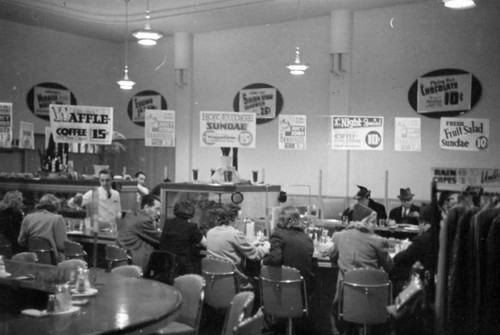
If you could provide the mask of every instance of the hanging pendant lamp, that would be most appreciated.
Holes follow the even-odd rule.
[[[300,60],[300,51],[299,47],[296,47],[296,55],[294,63],[287,65],[287,69],[289,70],[292,75],[303,75],[308,68],[309,68],[309,64],[302,64]]]
[[[145,46],[153,46],[157,44],[157,40],[161,39],[163,36],[162,32],[152,30],[150,22],[149,0],[147,0],[146,21],[144,29],[134,31],[132,34],[134,37],[138,39],[138,43]]]
[[[445,7],[453,9],[467,9],[475,7],[476,5],[474,1],[475,0],[443,0],[443,3]]]
[[[131,90],[135,84],[135,82],[129,79],[128,74],[128,4],[129,0],[124,0],[125,4],[126,4],[125,21],[126,22],[125,29],[125,60],[124,75],[123,79],[122,79],[116,82],[120,87],[120,89],[127,90]]]

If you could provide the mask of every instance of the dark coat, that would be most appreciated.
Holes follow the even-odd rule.
[[[426,270],[430,270],[433,274],[436,273],[437,263],[437,257],[438,251],[437,246],[433,241],[433,234],[436,234],[432,231],[433,227],[413,238],[411,244],[404,250],[396,254],[393,259],[395,268],[398,267],[410,267],[419,260]],[[409,279],[409,273],[407,277]]]
[[[418,225],[418,219],[413,217],[402,217],[402,212],[403,208],[404,207],[401,206],[394,208],[390,211],[389,218],[389,219],[393,220],[397,223],[406,223]],[[410,207],[410,213],[415,212],[420,212],[420,207],[413,204]]]
[[[5,239],[11,243],[12,247],[13,254],[26,250],[19,245],[17,241],[20,233],[21,225],[24,216],[22,212],[11,208],[6,208],[0,211],[0,233]]]
[[[369,200],[368,207],[372,209],[376,212],[377,212],[377,219],[387,219],[387,216],[385,206],[380,203],[377,202],[370,198]]]

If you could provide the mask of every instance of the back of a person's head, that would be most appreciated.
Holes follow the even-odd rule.
[[[421,206],[419,214],[419,222],[432,223],[435,215],[434,211],[431,205],[427,203],[422,203]]]
[[[3,198],[0,202],[0,210],[3,210],[9,208],[16,210],[20,210],[23,204],[23,196],[21,192],[17,191],[10,191],[5,194]]]
[[[215,209],[217,217],[216,220],[216,224],[219,225],[228,225],[232,223],[238,215],[238,213],[240,209],[240,207],[231,203],[227,204],[224,204],[218,208]]]
[[[184,201],[180,202],[177,202],[174,206],[173,212],[176,217],[187,219],[191,219],[194,216],[195,212],[195,208],[194,204],[190,201]]]
[[[299,210],[295,207],[291,206],[287,206],[282,209],[279,215],[279,218],[277,224],[278,227],[284,229],[298,229],[302,230],[306,227],[302,219],[301,219]]]
[[[57,212],[60,208],[60,200],[54,195],[49,193],[44,195],[43,195],[36,206],[37,211],[38,210],[46,210],[52,212]]]
[[[442,191],[439,195],[439,197],[438,202],[439,206],[443,206],[445,202],[449,199],[452,193],[451,191]]]
[[[153,208],[155,200],[156,201],[160,201],[160,199],[157,195],[150,193],[151,194],[144,195],[141,200],[141,209],[143,209],[146,205]]]

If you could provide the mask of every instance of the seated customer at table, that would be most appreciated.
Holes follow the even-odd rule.
[[[20,247],[17,241],[20,231],[22,221],[24,217],[24,214],[22,210],[23,202],[23,194],[18,191],[10,191],[5,194],[2,201],[0,201],[0,216],[1,220],[0,225],[0,245],[2,242],[9,243],[12,247],[12,253],[15,254],[24,250]]]
[[[239,207],[232,204],[224,204],[219,208],[213,209],[216,213],[216,226],[207,232],[207,251],[210,256],[228,259],[235,265],[237,270],[243,275],[245,268],[245,260],[260,261],[269,251],[269,243],[265,242],[263,246],[256,246],[249,242],[245,234],[232,226],[238,215]]]
[[[18,242],[21,247],[27,246],[29,237],[40,237],[48,240],[55,254],[56,261],[58,262],[64,260],[64,243],[67,239],[66,226],[65,220],[61,215],[57,214],[60,208],[60,200],[52,194],[44,194],[36,206],[36,212],[26,215],[22,222]]]
[[[161,203],[159,199],[151,193],[143,197],[141,201],[141,210],[130,213],[126,215],[123,223],[118,231],[117,244],[131,253],[132,260],[133,264],[140,266],[145,270],[151,253],[154,249],[158,248],[161,234],[161,232],[157,227],[157,221],[160,216]]]
[[[355,268],[367,268],[382,269],[389,273],[393,266],[393,262],[389,254],[389,244],[388,240],[374,233],[374,222],[377,214],[373,213],[361,221],[357,221],[350,223],[344,230],[333,233],[332,240],[334,245],[330,255],[331,265],[338,266],[339,270],[337,278],[337,287],[332,307],[335,320],[338,329],[342,331],[346,328],[345,322],[338,321],[338,295],[340,284],[344,277],[344,273]]]
[[[184,201],[175,203],[173,211],[176,218],[166,219],[160,241],[160,250],[165,250],[177,255],[179,259],[179,266],[177,270],[178,275],[190,273],[197,273],[197,267],[193,258],[193,247],[199,244],[206,248],[206,239],[199,229],[197,224],[189,221],[195,215],[195,206],[189,201]]]
[[[401,205],[391,210],[389,215],[389,219],[393,220],[397,223],[407,223],[411,224],[418,225],[418,218],[420,210],[420,207],[413,204],[412,201],[414,194],[412,194],[410,188],[401,188],[400,193],[397,197],[400,199]]]
[[[358,193],[352,198],[357,200],[357,203],[353,204],[345,210],[342,214],[342,216],[347,216],[349,221],[352,221],[358,219],[356,214],[356,205],[360,205],[363,207],[367,207],[377,213],[377,219],[386,219],[387,217],[385,206],[371,199],[371,191],[366,188],[367,187],[356,185],[359,189]],[[369,211],[365,214],[368,215]]]

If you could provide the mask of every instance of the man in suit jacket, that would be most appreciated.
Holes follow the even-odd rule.
[[[352,198],[357,200],[357,204],[364,206],[369,208],[377,213],[377,219],[387,219],[386,211],[385,206],[371,199],[371,190],[368,190],[366,187],[357,185],[359,189],[358,193]],[[348,221],[353,221],[353,216],[356,203],[352,205],[343,211],[342,216],[348,216]],[[369,213],[365,214],[368,215]]]
[[[418,225],[418,220],[420,209],[420,207],[413,204],[412,201],[414,194],[412,194],[410,188],[401,188],[400,193],[397,197],[401,200],[401,206],[392,209],[389,215],[389,219],[393,220],[397,223],[407,223],[411,224]]]

